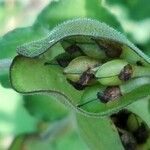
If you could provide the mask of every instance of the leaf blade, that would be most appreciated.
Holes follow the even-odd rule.
[[[115,127],[109,118],[96,118],[88,117],[78,114],[76,116],[79,129],[81,135],[87,144],[92,150],[96,150],[103,149],[112,150],[112,147],[117,150],[122,150],[124,149],[119,138],[119,136]]]

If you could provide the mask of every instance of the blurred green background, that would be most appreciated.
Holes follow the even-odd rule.
[[[150,56],[150,18],[149,14],[150,0],[106,0],[100,1],[85,0],[57,0],[57,4],[60,1],[60,7],[55,4],[50,5],[52,0],[0,0],[0,59],[13,58],[16,54],[15,50],[16,46],[14,37],[21,39],[25,38],[27,42],[28,36],[32,39],[48,34],[46,32],[58,23],[64,20],[76,17],[89,17],[101,20],[127,35],[129,39]],[[73,114],[61,104],[56,101],[54,97],[50,97],[42,95],[38,96],[22,96],[11,89],[9,81],[8,70],[0,67],[0,140],[0,150],[7,150],[13,141],[14,145],[10,149],[17,150],[23,140],[24,144],[20,147],[29,150],[37,149],[36,150],[46,149],[59,150],[74,150],[89,150],[78,134],[78,132]],[[9,32],[16,28],[31,26],[34,22],[34,34],[32,38],[30,36],[33,28],[25,28],[24,33],[20,29],[9,34]],[[7,41],[11,40],[10,41],[7,52],[5,49],[7,48]],[[16,37],[15,33],[18,35],[21,31],[21,36]],[[25,35],[28,31],[30,35]],[[35,36],[36,30],[39,31]],[[37,20],[38,13],[40,14]],[[19,42],[17,43],[22,43],[25,41]],[[40,134],[40,138],[36,138],[39,136]]]

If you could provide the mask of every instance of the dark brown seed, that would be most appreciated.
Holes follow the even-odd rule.
[[[80,47],[74,44],[72,45],[67,48],[66,47],[66,51],[70,54],[72,54],[76,52],[81,52],[81,51]]]
[[[83,72],[83,73],[80,78],[78,82],[77,83],[84,86],[85,85],[87,85],[93,78],[94,80],[94,74],[91,73],[89,68],[87,71]]]
[[[127,65],[123,68],[118,76],[119,79],[125,81],[127,81],[131,79],[133,72],[132,66],[129,64]]]
[[[115,114],[110,117],[115,118],[115,122],[114,122],[116,126],[122,129],[126,129],[127,123],[128,118],[131,113],[130,113],[126,110],[123,110],[119,111],[119,113]]]
[[[115,42],[103,39],[100,40],[96,42],[98,43],[98,44],[101,49],[105,51],[106,56],[110,58],[116,58],[120,57],[121,53],[122,53],[122,49],[121,44],[119,44]]]
[[[79,90],[83,90],[85,87],[85,86],[71,81],[69,79],[68,81],[75,89]]]
[[[123,145],[125,149],[126,150],[135,150],[136,148],[136,144],[137,146],[136,141],[131,133],[125,131],[122,133],[120,133],[120,137]]]
[[[133,134],[137,142],[137,143],[141,144],[145,143],[149,136],[149,132],[144,123],[142,123],[139,127]]]
[[[122,96],[120,89],[118,86],[113,86],[111,87],[107,87],[103,93],[98,92],[97,94],[98,100],[99,98],[101,102],[102,101],[104,103],[106,103],[110,101],[120,97],[121,96]]]

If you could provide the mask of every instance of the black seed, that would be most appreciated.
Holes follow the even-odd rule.
[[[132,66],[129,64],[127,65],[123,68],[118,76],[119,79],[125,81],[127,81],[131,79],[133,73]]]
[[[117,86],[113,86],[111,87],[107,87],[103,93],[98,92],[97,94],[97,98],[100,99],[101,102],[106,103],[110,101],[120,97],[122,95],[119,87]]]
[[[138,144],[139,143],[140,144],[145,143],[149,136],[149,132],[144,123],[142,123],[139,127],[133,134]]]

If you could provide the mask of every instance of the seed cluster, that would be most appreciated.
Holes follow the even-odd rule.
[[[83,90],[87,87],[97,84],[104,86],[104,92],[97,92],[97,99],[104,103],[117,99],[125,94],[123,88],[124,90],[124,84],[130,82],[130,81],[141,77],[145,77],[150,76],[150,67],[145,64],[144,60],[129,48],[124,48],[125,46],[119,43],[112,41],[104,39],[94,39],[89,37],[79,36],[71,37],[67,39],[62,40],[61,43],[65,51],[65,52],[56,57],[55,60],[59,66],[63,67],[63,72],[67,79],[70,84],[74,86],[78,90]],[[131,62],[129,58],[130,56],[130,52],[132,52],[132,58],[134,58]]]
[[[150,133],[149,129],[142,119],[136,115],[126,110],[123,110],[118,113],[111,116],[111,118],[115,125],[118,131],[120,138],[125,149],[126,150],[133,150],[137,149],[147,143],[149,136],[150,138]]]

